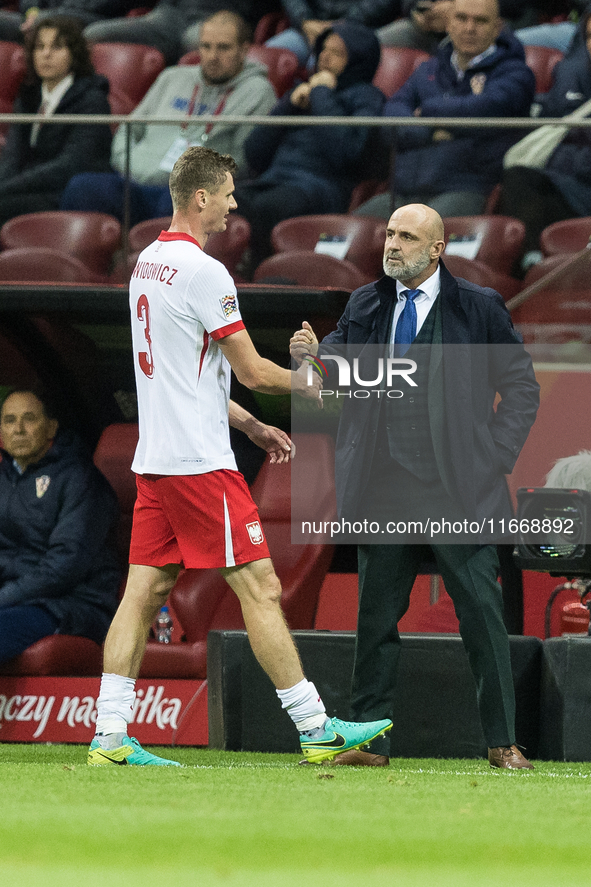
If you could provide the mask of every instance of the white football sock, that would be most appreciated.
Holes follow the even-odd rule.
[[[97,702],[97,711],[96,734],[101,737],[113,734],[125,735],[127,731],[127,726],[132,717],[133,707],[135,699],[135,679],[113,674],[103,673],[101,681],[100,693]]]
[[[314,684],[304,678],[297,684],[290,688],[276,691],[282,705],[294,722],[299,732],[306,731],[323,726],[327,719],[325,707]]]

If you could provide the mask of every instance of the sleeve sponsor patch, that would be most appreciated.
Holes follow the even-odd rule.
[[[229,294],[220,298],[220,303],[225,317],[228,318],[234,313],[238,311],[237,297],[236,294]]]

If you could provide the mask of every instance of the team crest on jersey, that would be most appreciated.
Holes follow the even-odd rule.
[[[261,544],[264,540],[263,532],[259,521],[255,521],[245,525],[247,530],[252,544],[256,545]]]
[[[225,317],[227,318],[238,310],[237,299],[235,294],[230,294],[225,296],[220,299],[221,306]]]
[[[37,498],[42,498],[49,486],[51,480],[49,476],[44,475],[35,479],[36,489],[36,494]]]

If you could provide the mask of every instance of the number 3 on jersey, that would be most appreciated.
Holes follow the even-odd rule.
[[[154,366],[152,354],[152,342],[150,334],[150,309],[148,299],[146,295],[142,294],[138,300],[137,307],[137,316],[144,326],[144,334],[147,345],[147,352],[138,352],[139,367],[147,378],[153,378],[154,372]]]

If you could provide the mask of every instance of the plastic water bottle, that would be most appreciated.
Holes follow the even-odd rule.
[[[161,643],[170,644],[173,627],[173,621],[171,617],[167,606],[163,606],[159,613],[156,621],[155,630],[156,640]]]

